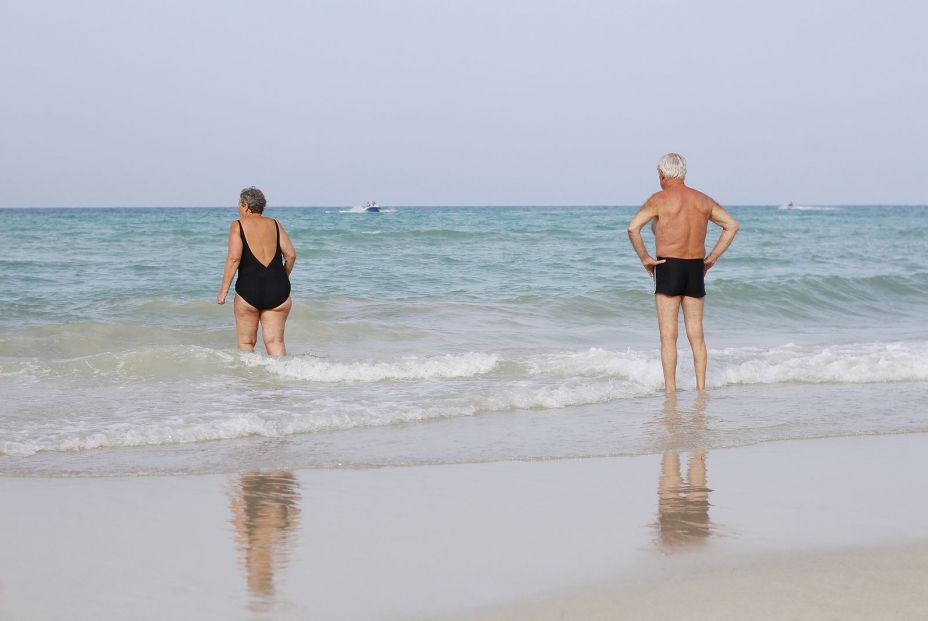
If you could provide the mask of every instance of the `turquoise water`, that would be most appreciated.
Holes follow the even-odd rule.
[[[396,208],[381,214],[348,213],[338,208],[268,209],[287,229],[299,253],[292,279],[295,304],[287,330],[288,359],[236,353],[231,305],[215,305],[233,209],[4,209],[0,279],[4,310],[0,319],[0,472],[98,472],[171,469],[186,471],[236,469],[243,461],[289,466],[400,463],[641,453],[658,449],[646,413],[659,411],[661,381],[651,284],[624,235],[633,207],[522,208]],[[743,227],[731,249],[708,275],[706,317],[715,432],[698,441],[721,446],[794,437],[928,430],[921,402],[928,394],[928,324],[923,320],[928,294],[928,210],[918,207],[833,207],[784,210],[774,207],[730,208]],[[694,386],[684,338],[679,373],[685,397]]]

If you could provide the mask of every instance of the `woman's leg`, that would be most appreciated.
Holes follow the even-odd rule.
[[[263,340],[269,356],[279,356],[286,355],[286,350],[284,340],[284,336],[285,324],[292,306],[292,300],[289,296],[284,303],[274,309],[266,310],[260,312],[260,320]]]
[[[236,328],[238,347],[239,351],[253,352],[257,339],[257,331],[259,319],[259,311],[248,303],[240,296],[236,294],[234,300],[234,313],[236,321]]]

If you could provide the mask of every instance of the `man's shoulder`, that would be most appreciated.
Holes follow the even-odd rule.
[[[714,199],[707,194],[695,188],[687,187],[687,190],[692,193],[692,196],[697,199],[710,202],[715,203]]]
[[[655,206],[665,201],[667,196],[666,191],[664,190],[659,190],[650,196],[647,200],[645,204],[648,205],[653,205]]]

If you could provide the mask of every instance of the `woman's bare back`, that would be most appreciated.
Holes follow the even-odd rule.
[[[268,265],[273,259],[277,250],[277,227],[274,219],[258,215],[251,215],[241,219],[241,225],[250,250],[257,260],[264,265]]]

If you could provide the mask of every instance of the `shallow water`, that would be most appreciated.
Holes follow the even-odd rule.
[[[295,304],[287,329],[288,359],[235,352],[231,305],[215,305],[232,209],[9,210],[0,240],[9,250],[0,267],[5,312],[0,320],[0,472],[21,474],[233,471],[243,466],[312,467],[549,458],[658,452],[667,440],[652,430],[664,407],[650,282],[624,236],[633,208],[398,208],[385,214],[360,214],[320,208],[270,209],[289,231],[300,254],[292,279]],[[928,296],[928,270],[901,258],[928,255],[928,210],[916,207],[833,207],[816,209],[731,208],[743,226],[733,246],[708,276],[706,326],[711,354],[705,440],[709,446],[732,446],[786,438],[928,430],[923,401],[928,395],[928,326],[922,317]],[[692,402],[692,368],[682,339],[680,383]]]

